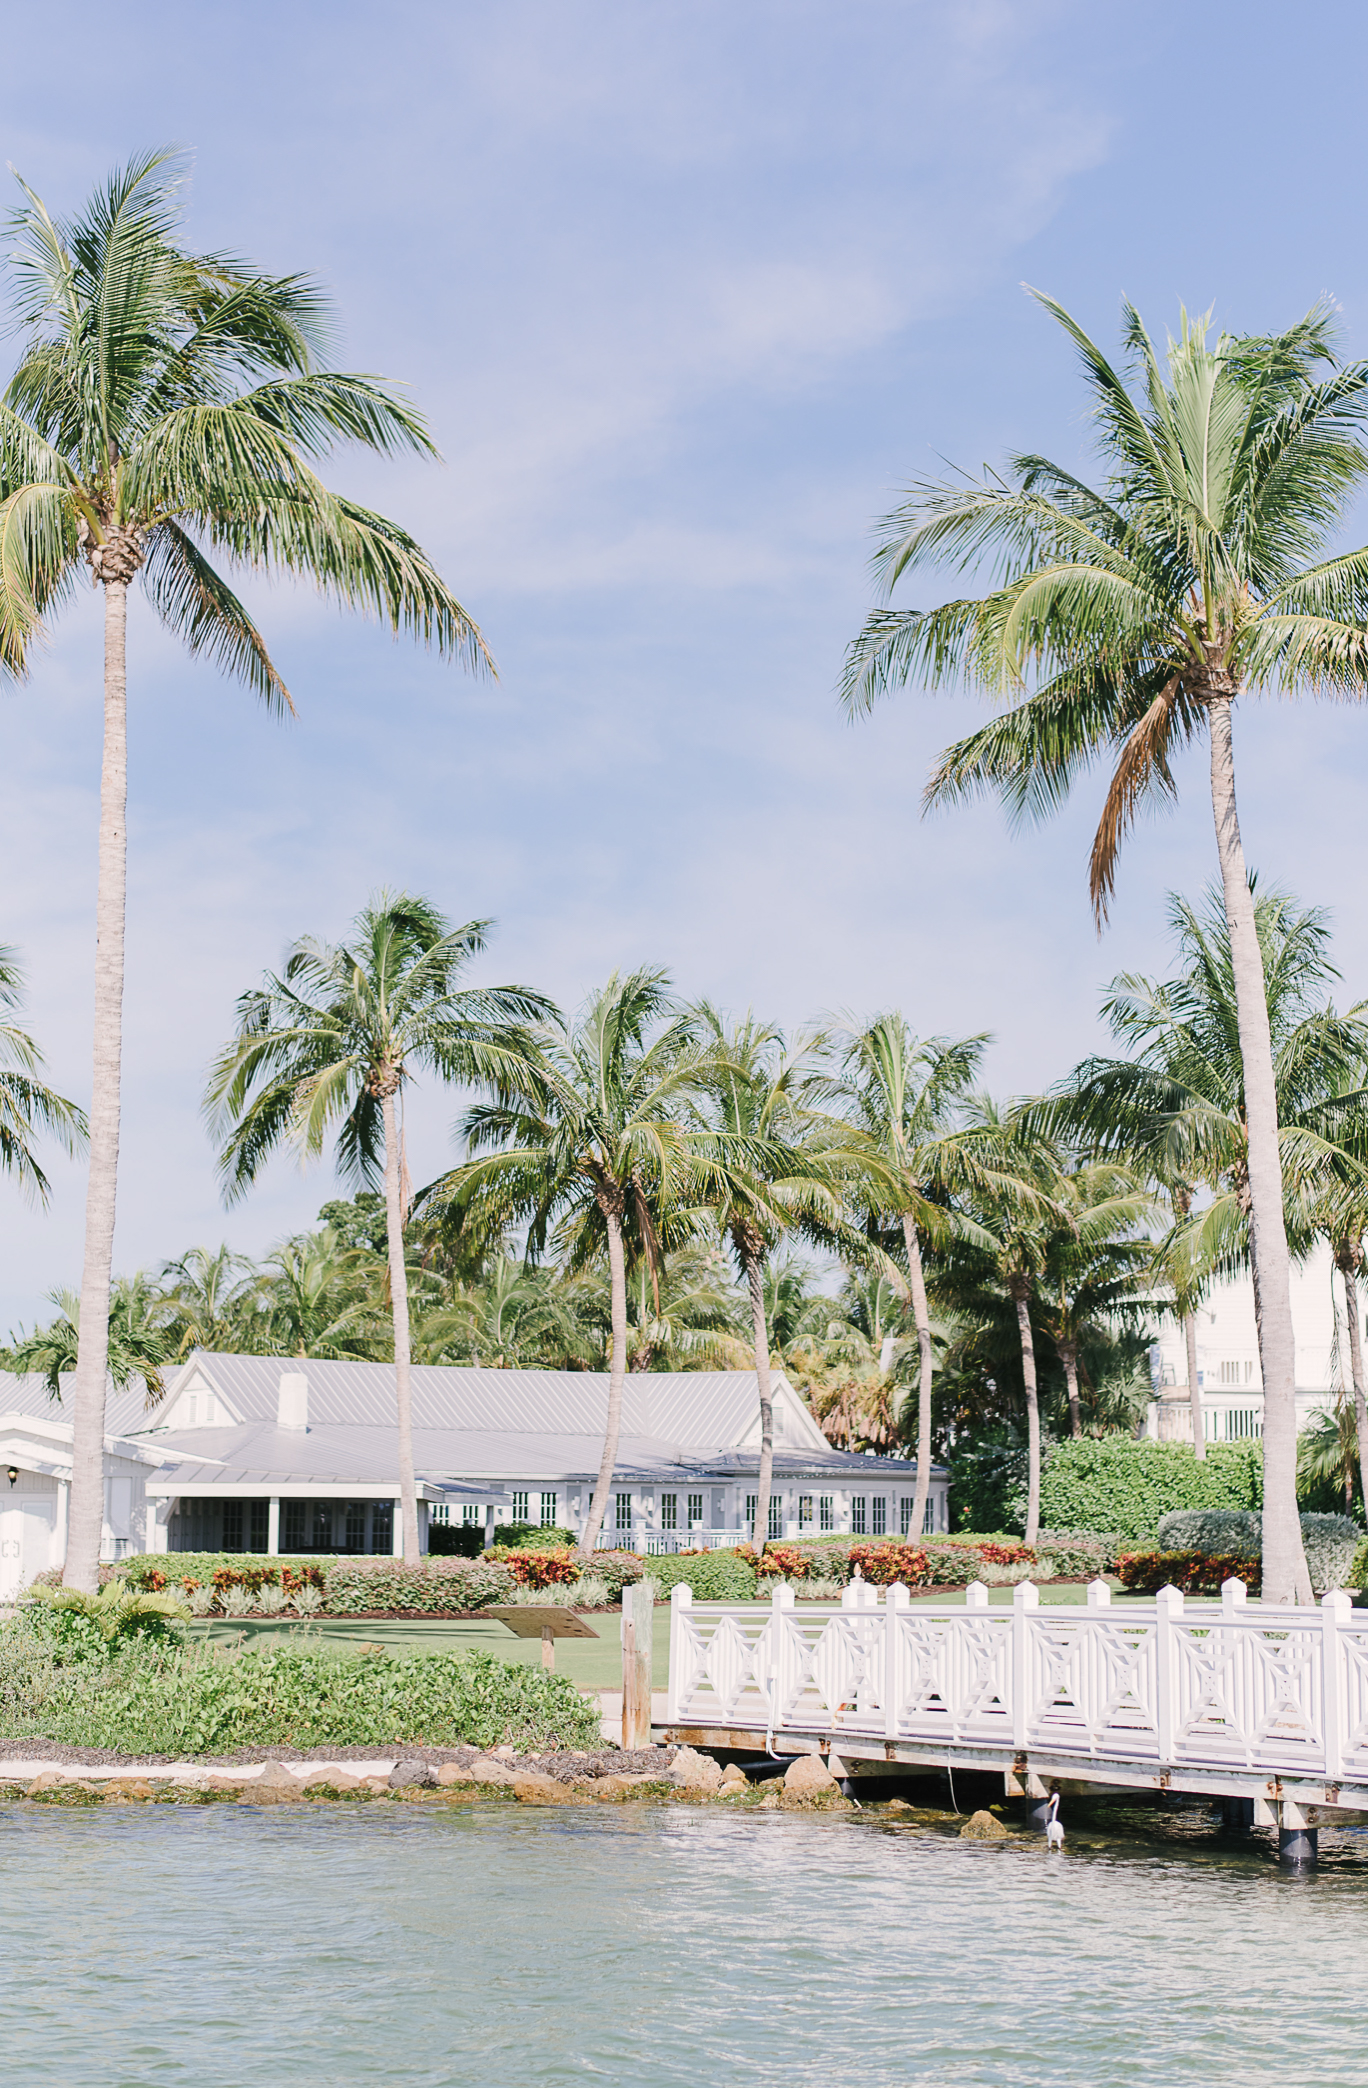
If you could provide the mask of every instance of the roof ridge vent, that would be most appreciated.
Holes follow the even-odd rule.
[[[282,1429],[308,1431],[308,1379],[306,1373],[281,1373],[279,1380],[278,1397],[277,1426]]]

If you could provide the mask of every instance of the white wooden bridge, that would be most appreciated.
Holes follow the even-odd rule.
[[[890,1773],[891,1766],[1001,1771],[1006,1792],[1043,1802],[1051,1787],[1071,1781],[1252,1801],[1254,1823],[1279,1828],[1282,1849],[1295,1860],[1314,1859],[1314,1808],[1368,1811],[1368,1613],[1334,1590],[1314,1610],[1249,1602],[1243,1582],[1230,1580],[1218,1601],[1192,1601],[1168,1587],[1152,1602],[1112,1605],[1108,1585],[1093,1582],[1084,1605],[1041,1605],[1033,1584],[1018,1584],[1011,1607],[991,1608],[986,1587],[971,1584],[963,1608],[911,1603],[906,1588],[852,1583],[838,1605],[795,1604],[791,1588],[778,1589],[769,1608],[695,1603],[683,1584],[672,1595],[669,1681],[664,1734],[699,1747],[821,1753],[846,1778]]]

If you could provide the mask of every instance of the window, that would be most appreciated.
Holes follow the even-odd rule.
[[[748,1532],[753,1532],[756,1513],[758,1506],[758,1495],[748,1493],[745,1497],[745,1527]]]
[[[462,1524],[466,1527],[478,1526],[483,1519],[481,1507],[476,1503],[468,1503],[463,1506],[462,1513]]]
[[[390,1555],[393,1549],[393,1511],[394,1505],[392,1501],[377,1501],[372,1505],[370,1550],[373,1555]]]
[[[782,1518],[783,1506],[782,1497],[772,1492],[769,1505],[767,1535],[769,1540],[776,1540],[782,1536]]]
[[[677,1527],[677,1512],[678,1498],[675,1493],[660,1495],[660,1526],[662,1530],[674,1531]]]
[[[864,1535],[867,1531],[867,1497],[851,1497],[851,1534]]]
[[[923,1535],[933,1534],[935,1529],[935,1505],[934,1498],[928,1494],[923,1518],[922,1531]]]
[[[555,1492],[542,1491],[540,1499],[541,1503],[540,1522],[542,1527],[554,1527],[557,1519],[557,1496]]]
[[[814,1519],[814,1497],[810,1495],[799,1495],[799,1520],[800,1528],[812,1526]]]
[[[913,1512],[914,1502],[913,1498],[903,1497],[899,1503],[900,1519],[900,1533],[903,1537],[907,1536]]]
[[[689,1493],[688,1498],[688,1526],[690,1530],[701,1529],[704,1523],[703,1503],[704,1498],[702,1493]]]
[[[254,1553],[263,1554],[267,1551],[269,1539],[269,1499],[256,1499],[247,1504],[250,1510],[250,1536],[248,1548]]]
[[[431,1504],[429,1511],[429,1519],[430,1525],[448,1525],[450,1518],[449,1504]]]
[[[329,1502],[315,1502],[313,1506],[312,1527],[312,1549],[319,1552],[333,1549],[333,1504]]]
[[[224,1501],[223,1506],[222,1535],[222,1549],[227,1552],[239,1552],[243,1550],[244,1503],[240,1501]]]
[[[877,1496],[872,1498],[872,1513],[871,1534],[880,1536],[886,1534],[887,1524],[887,1501],[885,1497]]]
[[[351,1501],[346,1504],[345,1525],[345,1549],[349,1552],[365,1552],[366,1502]]]
[[[619,1530],[630,1530],[632,1521],[632,1498],[630,1493],[617,1493],[615,1497],[615,1527]]]
[[[828,1496],[822,1496],[819,1502],[819,1528],[826,1533],[835,1529],[834,1508],[834,1497]]]
[[[529,1492],[514,1490],[511,1495],[512,1503],[512,1512],[511,1519],[515,1522],[526,1522],[529,1517]]]

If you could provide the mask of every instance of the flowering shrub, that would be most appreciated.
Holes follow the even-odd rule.
[[[762,1578],[805,1579],[809,1573],[812,1565],[811,1551],[794,1544],[771,1542],[767,1544],[756,1565],[757,1576]]]
[[[1223,1581],[1232,1577],[1243,1580],[1252,1596],[1261,1593],[1262,1563],[1240,1555],[1221,1555],[1192,1551],[1137,1551],[1119,1553],[1116,1570],[1125,1587],[1135,1593],[1153,1593],[1170,1584],[1186,1594],[1219,1594]]]
[[[519,1585],[538,1589],[575,1582],[584,1570],[584,1563],[576,1554],[559,1549],[542,1551],[499,1548],[498,1563],[509,1571]]]
[[[925,1584],[929,1557],[924,1547],[896,1541],[882,1543],[865,1543],[852,1545],[848,1554],[852,1568],[858,1565],[863,1579],[877,1585],[890,1585],[899,1582],[908,1587]]]

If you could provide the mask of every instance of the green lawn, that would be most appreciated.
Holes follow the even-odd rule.
[[[539,1662],[540,1641],[515,1638],[500,1620],[369,1619],[319,1619],[306,1625],[263,1620],[231,1623],[221,1620],[192,1627],[216,1643],[260,1646],[306,1632],[349,1652],[364,1643],[380,1644],[395,1651],[478,1651],[513,1661]],[[556,1646],[556,1668],[584,1689],[621,1688],[621,1656],[617,1610],[584,1619],[599,1635],[595,1640],[562,1640]],[[656,1607],[653,1646],[653,1685],[664,1690],[668,1681],[669,1609],[663,1604]],[[1064,1584],[1040,1588],[1040,1604],[1078,1604],[1087,1599],[1084,1586]],[[915,1601],[946,1606],[963,1606],[963,1591],[947,1590]],[[1012,1587],[990,1588],[990,1605],[1011,1607]],[[1123,1603],[1133,1599],[1113,1592],[1113,1602]],[[768,1603],[750,1605],[757,1611],[768,1610]]]

